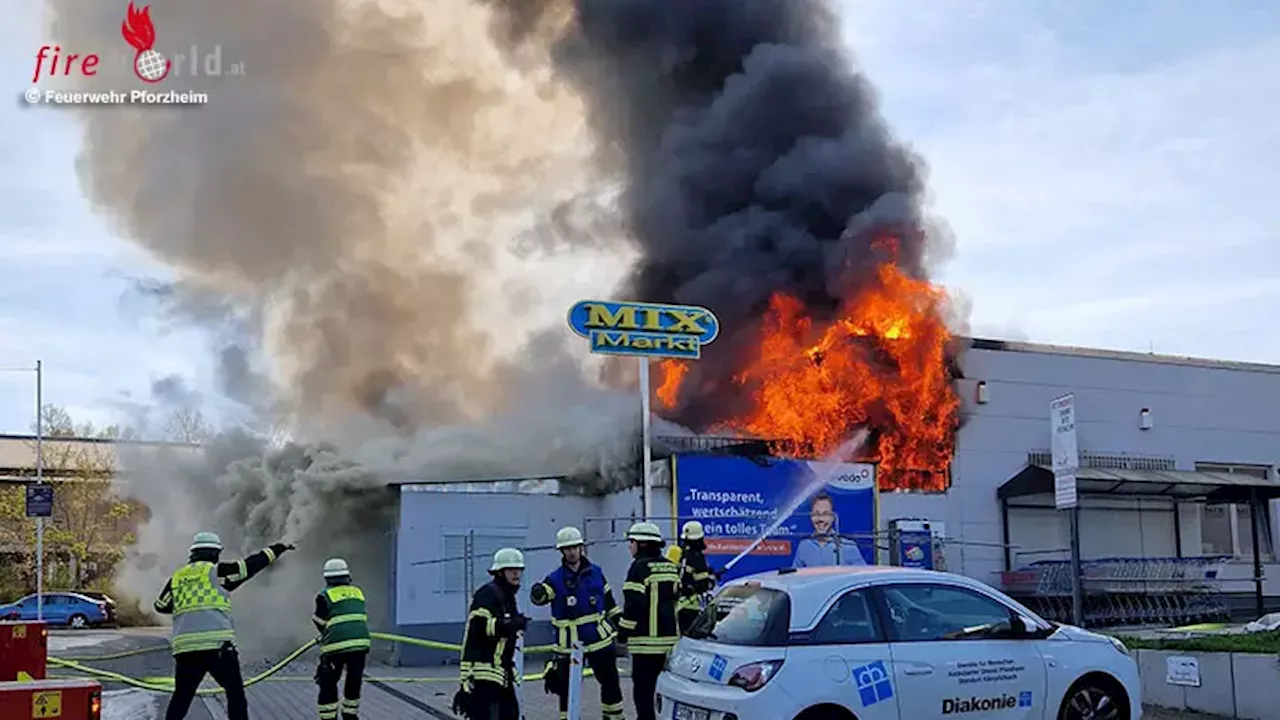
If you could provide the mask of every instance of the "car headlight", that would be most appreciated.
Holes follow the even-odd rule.
[[[1113,647],[1119,652],[1129,657],[1130,652],[1124,642],[1117,638],[1112,636],[1107,636]]]

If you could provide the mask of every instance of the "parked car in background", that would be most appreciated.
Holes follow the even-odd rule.
[[[43,619],[51,626],[64,626],[76,629],[82,629],[114,623],[114,601],[104,595],[105,599],[99,600],[77,592],[50,592],[43,594]],[[0,619],[9,620],[34,621],[38,618],[37,595],[31,594],[13,603],[6,605],[0,605]]]

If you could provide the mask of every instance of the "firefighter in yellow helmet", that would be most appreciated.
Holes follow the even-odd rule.
[[[686,634],[705,606],[708,595],[716,584],[716,578],[707,561],[705,554],[705,537],[703,525],[695,519],[684,524],[678,548],[671,559],[679,564],[679,572],[681,578],[677,614],[681,635]]]
[[[174,659],[174,690],[165,713],[165,720],[183,720],[205,675],[209,674],[225,690],[228,720],[248,720],[248,709],[235,639],[230,593],[266,568],[287,551],[295,549],[291,544],[277,543],[241,560],[221,561],[222,542],[214,532],[197,533],[189,549],[189,561],[168,580],[153,606],[158,613],[174,616],[171,646]]]
[[[318,687],[318,707],[320,720],[335,720],[341,714],[341,720],[357,720],[360,701],[362,681],[371,642],[365,597],[362,590],[353,583],[347,562],[340,558],[331,558],[324,564],[322,573],[327,587],[316,596],[313,623],[321,634],[319,642],[321,655],[315,677]],[[339,700],[339,682],[346,670],[341,700]]]
[[[619,641],[627,644],[632,656],[633,697],[638,720],[655,720],[655,697],[657,681],[663,669],[668,653],[679,638],[676,611],[680,580],[679,567],[662,556],[663,539],[660,528],[652,522],[639,522],[632,525],[627,535],[633,560],[623,587],[624,602],[622,616],[619,622]]]
[[[550,605],[553,626],[556,630],[555,656],[547,668],[545,686],[547,692],[558,695],[561,718],[567,718],[568,698],[568,657],[575,643],[582,647],[586,664],[592,669],[600,687],[602,714],[606,720],[621,720],[623,716],[623,699],[617,666],[614,623],[622,610],[616,605],[612,590],[601,569],[586,557],[584,539],[581,530],[571,526],[560,529],[556,536],[556,546],[562,554],[562,563],[543,580],[531,587],[531,601],[536,605]]]
[[[453,699],[453,711],[472,720],[518,720],[519,708],[515,692],[516,684],[514,658],[517,643],[529,620],[518,611],[516,599],[525,566],[523,554],[515,548],[504,548],[495,552],[489,572],[494,579],[477,590],[473,596],[464,634],[460,665],[461,687]]]

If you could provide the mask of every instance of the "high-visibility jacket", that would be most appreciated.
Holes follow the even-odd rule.
[[[531,600],[536,605],[550,605],[553,625],[557,630],[556,653],[569,653],[574,643],[580,643],[584,651],[589,653],[605,648],[613,642],[616,632],[612,624],[621,613],[621,608],[617,606],[611,588],[599,567],[591,563],[584,556],[576,571],[563,564],[531,588]]]
[[[632,654],[666,654],[679,638],[676,611],[680,578],[678,566],[663,557],[655,550],[641,549],[631,565],[623,587],[624,601],[622,616],[618,623],[619,639],[626,642]]]
[[[460,676],[463,687],[470,691],[476,682],[490,682],[506,688],[514,685],[514,654],[516,643],[516,632],[509,629],[507,624],[519,617],[514,588],[496,579],[478,589],[473,597],[463,637],[460,666]]]
[[[703,552],[694,548],[686,548],[679,559],[680,579],[679,599],[677,605],[678,620],[682,633],[687,631],[705,606],[707,595],[714,588],[716,581]]]
[[[313,622],[321,634],[319,642],[321,654],[370,650],[371,643],[365,596],[360,588],[348,582],[331,585],[316,596]]]
[[[167,582],[153,605],[157,613],[174,615],[171,645],[173,655],[218,649],[228,642],[234,644],[235,636],[230,593],[274,562],[288,548],[278,543],[240,560],[219,562],[217,550],[193,550],[189,563],[178,570]]]

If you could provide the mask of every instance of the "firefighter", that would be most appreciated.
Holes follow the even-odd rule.
[[[586,558],[583,535],[577,527],[564,527],[556,533],[556,546],[562,554],[562,565],[531,588],[531,600],[536,605],[551,605],[552,624],[556,629],[555,657],[548,666],[545,677],[546,692],[558,695],[561,719],[567,718],[569,670],[567,660],[574,643],[582,645],[585,660],[600,684],[602,714],[606,720],[620,720],[623,716],[623,701],[617,665],[614,622],[621,613],[602,570]]]
[[[365,597],[361,589],[353,584],[347,562],[339,557],[325,561],[322,572],[327,587],[316,596],[313,623],[321,634],[319,642],[321,656],[315,677],[318,687],[318,709],[320,720],[335,720],[341,714],[342,720],[357,720],[359,708],[362,680],[371,643]],[[338,686],[345,670],[346,675],[340,702]]]
[[[518,549],[504,548],[496,552],[489,572],[494,579],[477,590],[473,596],[464,634],[460,665],[461,687],[453,698],[453,711],[472,720],[519,720],[519,708],[515,692],[514,655],[518,639],[527,626],[529,619],[519,613],[516,598],[525,564],[523,555]]]
[[[174,616],[171,645],[174,658],[174,690],[167,708],[165,720],[183,720],[206,673],[225,690],[228,720],[248,720],[248,709],[236,645],[230,593],[276,561],[284,552],[296,549],[292,544],[276,543],[241,560],[220,562],[222,544],[219,537],[210,531],[197,533],[189,549],[189,561],[167,581],[154,605],[156,612]]]
[[[677,605],[677,613],[681,635],[686,634],[706,604],[706,598],[716,584],[716,578],[705,557],[705,537],[703,525],[696,519],[683,524],[679,545],[667,558],[679,564],[680,584],[679,599]]]
[[[634,559],[623,587],[624,603],[622,616],[618,623],[620,642],[627,643],[632,659],[633,697],[638,720],[655,720],[655,697],[657,681],[665,663],[667,654],[679,638],[676,611],[680,582],[679,567],[662,556],[663,539],[659,526],[650,522],[638,522],[628,530],[629,549]]]

